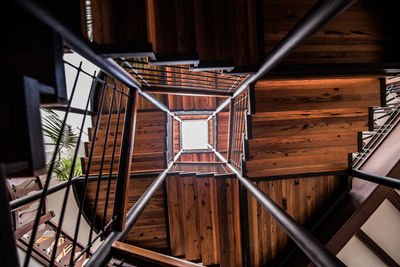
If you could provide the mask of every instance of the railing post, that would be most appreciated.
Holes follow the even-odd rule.
[[[17,253],[16,248],[16,244],[10,217],[11,213],[10,209],[9,204],[8,194],[5,181],[6,177],[5,172],[5,164],[0,164],[0,215],[2,219],[0,221],[0,225],[2,232],[0,241],[4,249],[2,252],[4,256],[2,259],[2,264],[5,266],[19,266],[19,262]]]
[[[114,221],[113,226],[113,231],[121,231],[124,229],[127,209],[127,202],[132,162],[132,156],[133,152],[136,118],[138,91],[136,88],[129,88],[129,95],[125,112],[125,117],[120,155],[120,159],[119,164],[115,197],[113,217]]]
[[[227,156],[227,160],[229,163],[231,159],[232,149],[233,135],[234,121],[234,100],[235,99],[231,98],[229,112],[229,120],[228,141]],[[217,115],[218,114],[214,115],[217,116]]]

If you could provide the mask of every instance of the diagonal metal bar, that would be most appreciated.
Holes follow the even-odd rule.
[[[234,93],[233,98],[239,96],[250,84],[255,82],[264,76],[268,72],[285,59],[287,56],[312,35],[320,29],[331,20],[341,13],[345,9],[355,2],[355,0],[337,0],[333,1],[329,0],[319,0],[308,12],[288,33],[273,49],[269,55],[265,59],[257,73],[246,78],[237,88]],[[230,102],[226,101],[219,106],[214,114],[223,109]]]
[[[299,224],[291,217],[278,205],[247,178],[244,177],[230,164],[226,160],[221,154],[209,145],[209,147],[222,162],[226,163],[226,165],[237,177],[240,182],[256,199],[259,203],[282,227],[285,231],[298,246],[312,261],[315,265],[323,267],[329,267],[346,266],[336,257],[302,226]]]
[[[361,179],[373,182],[379,184],[398,189],[400,190],[400,181],[399,179],[383,176],[355,169],[351,169],[350,171],[350,175]]]
[[[174,164],[176,160],[181,156],[182,150],[175,155],[174,160],[169,163],[167,168],[159,175],[138,200],[129,211],[126,216],[126,220],[125,227],[122,231],[114,231],[110,233],[110,234],[92,256],[86,265],[86,267],[90,267],[105,266],[109,260],[111,256],[111,247],[114,241],[123,241],[126,237],[132,228],[150,200],[163,183],[168,173]]]

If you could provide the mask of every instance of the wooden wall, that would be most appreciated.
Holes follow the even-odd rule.
[[[168,209],[170,236],[171,252],[173,256],[183,256],[188,260],[201,260],[204,265],[221,264],[221,266],[241,266],[240,228],[239,221],[238,186],[236,179],[228,178],[214,178],[214,176],[198,178],[195,176],[188,177],[170,176],[167,179],[167,187]]]
[[[217,151],[222,152],[226,152],[227,150],[228,143],[228,138],[229,128],[228,130],[229,124],[229,112],[219,112],[217,115]]]
[[[361,78],[359,79],[328,79],[272,81],[262,80],[255,85],[255,114],[251,114],[252,132],[252,138],[248,141],[249,159],[246,163],[246,170],[249,177],[277,176],[295,174],[316,173],[347,170],[348,164],[348,154],[358,151],[358,132],[369,130],[369,107],[381,105],[380,81],[375,78]]]
[[[339,176],[319,176],[321,177],[298,178],[284,179],[286,180],[257,181],[253,183],[266,194],[290,215],[294,219],[301,224],[306,223],[316,212],[321,206],[339,187],[341,183],[345,183],[347,181],[341,181]],[[250,196],[248,198],[249,231],[250,235],[250,266],[268,266],[275,257],[284,249],[288,242],[288,236],[281,227],[258,203],[254,197]]]
[[[168,249],[165,217],[163,188],[160,188],[155,194],[146,207],[136,223],[126,238],[125,242],[130,243],[145,248],[166,253]],[[137,178],[131,178],[129,185],[129,191],[127,209],[129,210],[138,199],[150,185],[156,177],[152,176]],[[97,181],[89,181],[87,187],[84,212],[91,218],[94,206],[95,195],[97,186]],[[100,192],[98,204],[96,210],[96,225],[98,227],[103,218],[107,188],[107,180],[102,180],[100,187]],[[111,182],[109,202],[108,207],[106,220],[107,222],[111,219],[113,210],[116,184],[116,180],[114,178]],[[76,189],[78,194],[82,194],[82,184],[77,182]]]
[[[350,7],[312,36],[303,44],[294,51],[282,64],[322,64],[355,63],[398,62],[400,57],[398,50],[400,39],[398,35],[392,33],[397,32],[399,25],[396,13],[399,7],[395,1],[391,1],[383,3],[373,0],[365,0],[363,1],[358,1]],[[292,0],[285,1],[273,0],[263,0],[264,22],[264,35],[265,53],[268,54],[272,49],[286,34],[306,13],[317,1],[315,0],[304,0],[300,1]]]

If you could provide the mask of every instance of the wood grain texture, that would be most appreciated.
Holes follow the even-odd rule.
[[[196,264],[166,255],[154,252],[155,251],[147,250],[142,248],[117,241],[112,244],[112,249],[117,252],[124,254],[137,259],[154,264],[158,266],[173,266],[178,267],[201,266]]]
[[[252,139],[248,140],[249,159],[246,163],[246,174],[251,178],[297,174],[333,172],[346,170],[348,166],[348,154],[357,151],[357,132],[368,130],[369,123],[369,114],[368,107],[380,104],[380,91],[379,80],[375,78],[359,78],[357,79],[324,79],[302,80],[269,81],[265,80],[258,81],[255,86],[255,107],[256,113],[251,115],[252,132]]]
[[[137,113],[136,120],[135,135],[131,171],[150,171],[155,169],[159,170],[164,168],[164,157],[166,128],[165,121],[165,114],[161,111],[141,111]],[[106,143],[107,124],[109,115],[105,113],[101,115],[99,127],[96,138],[93,137],[94,133],[94,129],[89,129],[89,134],[91,141],[86,145],[87,154],[91,153],[92,146],[94,141],[93,155],[90,173],[95,175],[100,173],[103,150],[105,145],[105,154],[102,172],[108,174],[111,167],[112,154],[115,142],[115,151],[113,165],[113,173],[117,173],[118,169],[120,150],[121,152],[123,124],[125,115],[121,113],[118,131],[116,131],[118,114],[111,114],[110,127]],[[86,174],[89,157],[83,158],[83,170]]]
[[[396,48],[399,44],[399,37],[391,34],[398,27],[399,23],[392,17],[397,6],[393,3],[388,4],[388,6],[381,6],[378,2],[371,0],[357,2],[351,6],[309,38],[290,55],[282,64],[316,64],[351,63],[393,62],[399,59],[396,53]],[[272,49],[287,33],[308,11],[317,1],[312,0],[300,1],[291,1],[263,0],[265,53],[268,54]]]
[[[167,178],[168,210],[169,223],[171,251],[173,256],[184,256],[186,260],[201,259],[204,265],[222,264],[220,266],[241,266],[241,255],[239,213],[237,180],[230,178],[215,178],[212,176],[203,177],[189,176],[181,177],[177,175],[172,175]]]
[[[229,112],[221,112],[217,114],[217,150],[220,152],[226,152],[228,147],[228,143],[229,121]]]
[[[140,216],[134,227],[133,227],[124,242],[144,248],[162,252],[167,252],[168,248],[167,243],[166,224],[165,220],[164,199],[163,189],[159,189],[155,194]],[[128,191],[128,197],[127,210],[129,210],[150,185],[154,180],[155,176],[147,176],[149,177],[137,178],[131,178]],[[100,186],[100,191],[98,203],[96,211],[96,217],[95,224],[98,228],[103,219],[108,180],[106,179],[101,181]],[[93,212],[96,191],[97,185],[97,181],[89,181],[87,186],[84,210],[87,216],[92,216]],[[109,200],[106,219],[106,223],[111,219],[113,212],[116,180],[112,178],[111,182]],[[81,183],[76,184],[77,193],[82,194]]]
[[[340,185],[340,180],[338,176],[321,176],[319,177],[301,178],[267,181],[258,181],[254,182],[257,187],[265,193],[299,223],[303,224],[309,220],[315,213],[321,205]],[[284,249],[288,241],[288,236],[275,220],[259,205],[254,197],[249,196],[248,201],[250,244],[250,266],[266,266],[275,258],[278,253]],[[327,184],[322,182],[327,180]]]
[[[329,79],[297,80],[273,81],[261,80],[255,84],[255,104],[257,113],[269,112],[300,110],[309,110],[338,108],[366,108],[372,106],[380,106],[380,84],[379,79],[373,78],[361,78],[357,79]]]

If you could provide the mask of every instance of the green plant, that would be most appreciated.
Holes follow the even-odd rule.
[[[72,126],[68,124],[65,125],[62,135],[61,134],[63,122],[60,118],[57,113],[49,109],[43,109],[46,114],[43,119],[43,124],[42,128],[45,136],[49,137],[52,143],[47,143],[47,145],[52,145],[55,147],[57,144],[59,136],[60,138],[60,144],[55,159],[54,172],[59,180],[67,180],[69,176],[72,166],[73,162],[73,158],[71,156],[63,157],[63,154],[67,154],[76,146],[78,139],[78,135],[72,130]],[[82,172],[80,161],[79,157],[76,162],[73,174],[74,177],[79,176]]]
[[[69,157],[67,158],[62,158],[61,161],[57,161],[55,165],[54,172],[56,175],[58,179],[63,181],[68,180],[72,168],[73,162],[73,157]],[[72,175],[72,177],[76,177],[82,174],[82,172],[81,163],[79,158],[76,159],[74,171]]]

